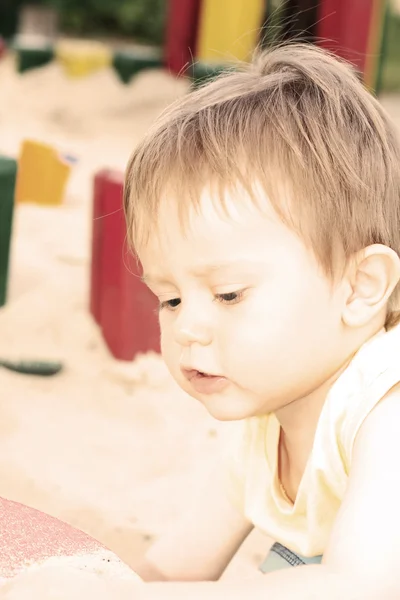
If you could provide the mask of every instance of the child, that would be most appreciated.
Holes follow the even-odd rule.
[[[380,104],[365,90],[351,67],[313,46],[291,45],[270,50],[241,72],[231,72],[182,99],[164,113],[133,154],[127,173],[125,204],[130,236],[142,265],[144,281],[159,298],[162,351],[168,367],[178,384],[220,421],[236,421],[239,437],[223,468],[217,468],[204,491],[178,525],[156,543],[137,570],[145,581],[126,594],[133,600],[234,600],[243,598],[281,600],[400,599],[400,519],[398,510],[400,438],[400,331],[396,309],[400,274],[400,152],[394,130]],[[276,541],[270,553],[253,578],[233,584],[218,579],[254,526]]]
[[[144,281],[159,299],[162,349],[167,366],[179,385],[220,421],[236,421],[241,433],[225,469],[217,473],[178,527],[155,544],[137,572],[150,584],[138,587],[138,599],[270,598],[274,600],[400,598],[400,520],[396,497],[400,490],[400,435],[400,332],[396,310],[400,272],[400,151],[394,128],[377,100],[367,92],[350,66],[316,47],[301,44],[278,47],[258,57],[252,65],[223,76],[174,104],[161,117],[134,152],[127,171],[125,203],[129,234],[142,265]],[[277,542],[260,570],[299,564],[301,568],[278,570],[232,586],[217,580],[253,527],[258,527]]]

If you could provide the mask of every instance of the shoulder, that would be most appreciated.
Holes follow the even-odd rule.
[[[334,427],[337,440],[348,468],[351,463],[355,441],[365,422],[378,406],[388,400],[392,395],[397,396],[397,387],[400,382],[400,326],[375,337],[362,348],[348,369],[338,386],[333,391],[332,396],[329,400],[330,404],[329,416],[332,421],[330,426]]]
[[[381,450],[385,451],[388,446],[392,449],[398,445],[400,450],[400,382],[397,382],[380,400],[369,413],[364,420],[358,431],[355,439],[354,450],[355,456],[359,457],[360,449],[364,452],[370,449],[375,456],[379,456]],[[395,461],[398,462],[398,454]]]

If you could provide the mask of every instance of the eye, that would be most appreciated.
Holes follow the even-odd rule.
[[[178,307],[181,302],[181,298],[174,298],[169,300],[160,302],[159,309],[160,311],[166,308],[166,309],[170,310],[174,310]]]
[[[215,297],[216,300],[221,303],[230,305],[238,303],[243,297],[244,293],[244,291],[240,291],[236,292],[232,292],[221,294],[217,294]]]

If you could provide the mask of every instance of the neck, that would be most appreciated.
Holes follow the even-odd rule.
[[[308,455],[311,450],[315,433],[320,415],[328,394],[335,383],[347,368],[360,348],[382,330],[382,327],[378,327],[373,331],[362,341],[355,344],[354,347],[347,355],[340,366],[335,370],[333,374],[314,390],[306,396],[296,400],[285,406],[277,410],[275,414],[281,426],[282,436],[289,452],[292,449],[298,452],[302,452],[302,448]]]
[[[281,430],[282,440],[289,454],[295,453],[302,464],[308,457],[312,447],[319,418],[327,396],[330,390],[334,384],[351,362],[351,357],[327,380],[315,390],[305,397],[295,401],[276,412],[276,416],[281,426]]]

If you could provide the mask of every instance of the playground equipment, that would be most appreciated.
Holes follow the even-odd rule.
[[[170,0],[168,4],[168,9],[166,29],[165,60],[166,65],[169,71],[177,75],[181,75],[185,74],[187,69],[192,63],[193,59],[196,55],[196,43],[201,0]]]
[[[229,10],[225,3],[220,0],[170,0],[166,27],[165,64],[171,73],[189,76],[193,81],[195,87],[216,76],[229,67],[233,67],[238,60],[248,60],[259,41],[260,29],[265,11],[265,0],[233,0],[229,5]]]
[[[115,555],[96,540],[63,522],[44,513],[19,503],[0,498],[0,515],[2,526],[0,554],[0,580],[6,580],[29,571],[30,567],[34,569],[45,564],[47,560],[53,559],[53,565],[61,566],[65,558],[68,565],[77,569],[105,575],[107,578],[112,577],[118,578],[122,577],[140,581],[139,577],[132,571]]]
[[[32,69],[41,67],[46,65],[53,61],[54,57],[54,48],[46,41],[35,42],[26,40],[24,41],[15,42],[14,47],[16,57],[17,71],[21,74]]]
[[[196,58],[199,62],[212,63],[226,63],[249,60],[259,40],[261,27],[265,11],[265,0],[231,0],[228,10],[225,2],[210,0],[202,0],[199,23]]]
[[[15,360],[1,359],[0,357],[0,367],[1,367],[19,374],[33,375],[43,377],[50,377],[56,375],[62,371],[63,365],[61,362],[49,361],[27,360]]]
[[[191,64],[188,70],[188,74],[192,80],[193,89],[217,77],[222,73],[234,68],[232,64],[228,66],[223,64],[199,62],[196,62]]]
[[[14,207],[14,197],[17,168],[17,162],[13,159],[8,157],[0,156],[0,255],[0,306],[4,305],[6,301],[9,264],[9,259]]]
[[[353,0],[349,3],[344,0],[320,0],[319,13],[319,22],[317,30],[318,43],[322,46],[334,51],[338,55],[354,63],[360,72],[366,85],[371,88],[375,88],[380,75],[379,71],[381,67],[380,54],[382,50],[384,34],[385,13],[387,9],[387,0]]]
[[[58,205],[62,203],[64,197],[65,189],[71,170],[71,162],[57,152],[52,146],[33,140],[25,140],[22,145],[20,154],[16,190],[16,202],[31,202],[44,205]]]
[[[100,327],[107,346],[115,358],[122,360],[132,360],[136,354],[152,350],[159,353],[159,328],[155,310],[157,303],[141,280],[138,267],[134,258],[126,246],[126,227],[123,209],[123,173],[106,169],[98,172],[95,177],[94,184],[92,249],[90,311]]]
[[[112,64],[123,83],[129,83],[134,76],[142,70],[165,66],[172,73],[191,77],[196,85],[211,77],[215,77],[226,66],[234,67],[238,60],[245,61],[249,59],[257,46],[271,38],[267,33],[268,28],[278,31],[272,38],[285,40],[298,36],[326,47],[356,64],[368,87],[375,88],[379,79],[381,62],[380,57],[383,44],[386,0],[286,0],[277,13],[271,0],[233,0],[228,3],[224,0],[168,0],[165,46],[162,52],[155,49],[110,50],[105,48],[90,49],[79,43],[67,48],[54,44],[57,25],[53,15],[42,8],[41,32],[46,34],[33,39],[30,33],[33,29],[34,17],[28,12],[25,18],[24,35],[16,41],[15,48],[18,60],[18,70],[22,73],[29,69],[45,65],[55,58],[60,61],[69,76],[84,76],[97,69]]]
[[[19,160],[0,155],[0,307],[6,303],[9,267],[9,261],[12,231],[12,226],[15,202],[33,202],[44,205],[60,205],[63,200],[65,188],[71,168],[70,161],[59,155],[51,146],[32,140],[25,140],[22,145]],[[10,363],[4,364],[8,361],[0,361],[0,365],[9,368],[14,366]],[[16,365],[16,370],[24,371],[24,365]],[[46,370],[44,365],[41,371]]]
[[[162,53],[157,49],[142,49],[136,48],[135,50],[131,49],[131,50],[118,51],[113,55],[112,64],[122,82],[128,84],[135,75],[142,71],[151,69],[162,68],[163,66],[163,62]]]
[[[64,41],[55,45],[55,56],[68,76],[72,78],[81,77],[88,75],[100,69],[108,67],[112,64],[112,53],[109,47],[105,44],[93,41],[74,43]]]
[[[144,70],[158,68],[162,68],[164,64],[161,51],[153,48],[142,49],[138,48],[113,52],[106,45],[93,42],[75,42],[61,43],[53,45],[46,41],[23,39],[14,43],[17,62],[17,69],[20,74],[32,69],[42,67],[55,60],[61,65],[67,76],[74,78],[86,76],[100,69],[112,66],[123,83],[128,84],[135,75]]]
[[[17,61],[17,68],[18,72],[23,73],[28,70],[46,65],[54,59],[54,45],[58,32],[58,12],[49,6],[26,5],[22,5],[19,10],[18,17],[18,33],[14,38],[13,46],[16,53]]]
[[[369,88],[377,89],[379,85],[384,39],[384,27],[387,4],[384,0],[286,0],[277,12],[270,0],[234,0],[228,5],[221,0],[191,0],[186,3],[182,0],[170,0],[166,42],[166,63],[171,72],[191,75],[196,85],[211,77],[217,76],[219,72],[228,66],[234,68],[238,60],[248,60],[256,47],[267,39],[287,40],[296,37],[326,47],[355,64]],[[273,28],[274,35],[266,35],[268,28]]]

